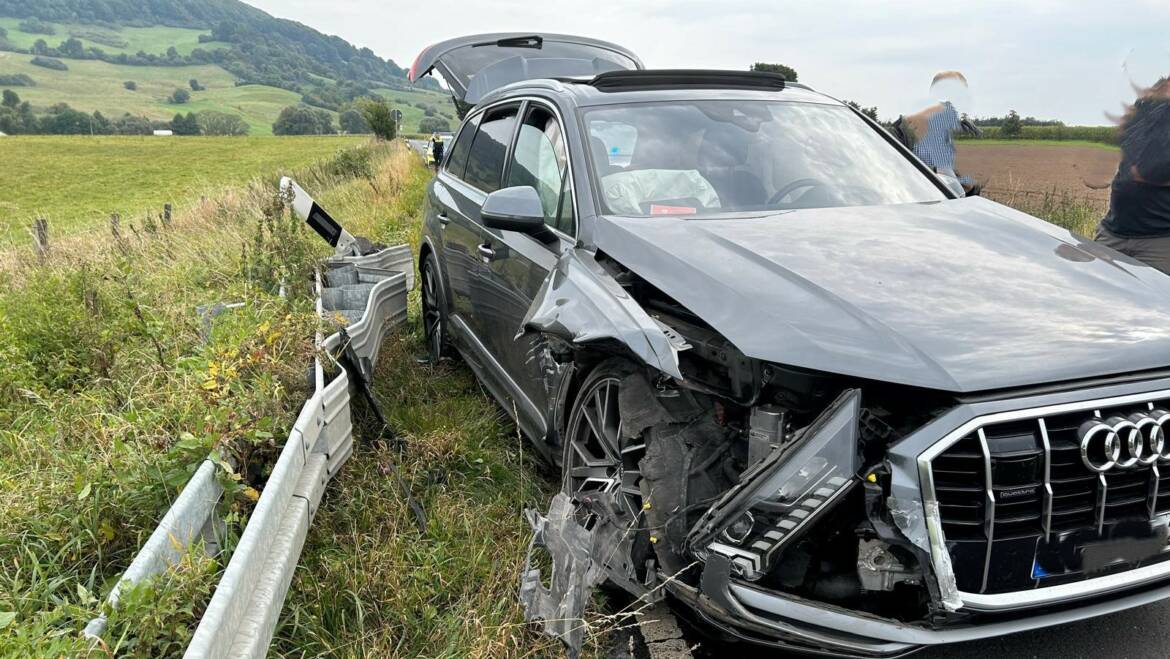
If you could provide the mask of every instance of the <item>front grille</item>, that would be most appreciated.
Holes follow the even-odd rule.
[[[1148,549],[1165,547],[1166,523],[1157,517],[1170,511],[1170,461],[1163,459],[1149,465],[1137,464],[1129,469],[1102,473],[1094,472],[1082,460],[1078,429],[1086,420],[1143,413],[1170,405],[1170,400],[1150,401],[1128,405],[1088,409],[1010,421],[989,423],[960,438],[931,461],[931,474],[943,531],[958,587],[963,592],[996,594],[1063,584],[1152,564],[1170,558],[1170,552]],[[1105,562],[1085,556],[1109,554]]]

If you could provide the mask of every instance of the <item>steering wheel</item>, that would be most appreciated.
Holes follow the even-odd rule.
[[[769,206],[779,203],[780,200],[797,190],[803,188],[808,188],[825,187],[827,183],[818,179],[808,178],[802,178],[791,182],[771,196],[767,202]]]

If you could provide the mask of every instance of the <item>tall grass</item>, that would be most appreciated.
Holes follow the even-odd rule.
[[[101,601],[199,461],[214,449],[240,466],[234,471],[225,460],[221,476],[228,493],[223,505],[228,521],[228,550],[264,484],[268,469],[308,392],[305,381],[316,323],[307,277],[328,247],[283,210],[273,181],[257,181],[178,215],[170,228],[123,225],[120,235],[59,241],[44,264],[27,249],[10,249],[0,259],[0,501],[0,656],[72,656],[90,650],[76,632],[102,609]],[[124,606],[112,613],[105,651],[121,656],[174,656],[185,646],[222,562],[193,559],[182,568],[126,596]],[[298,173],[300,179],[326,194],[347,195],[351,189],[391,189],[393,182],[357,167],[348,155]],[[243,301],[245,305],[206,324],[195,312],[200,304]],[[401,147],[363,147],[366,158],[381,162],[405,157]],[[280,297],[282,284],[293,293]]]
[[[1076,195],[1064,190],[1056,189],[1036,191],[1024,188],[1009,182],[1006,187],[986,189],[983,194],[991,199],[1040,218],[1091,239],[1095,234],[1097,225],[1107,211],[1108,203],[1095,198]]]
[[[983,139],[995,140],[1002,139],[1054,141],[1080,141],[1116,145],[1118,137],[1118,128],[1114,126],[1022,126],[1019,136],[1012,137],[1004,135],[1001,127],[996,126],[982,127]],[[972,141],[972,137],[962,134],[957,139]]]

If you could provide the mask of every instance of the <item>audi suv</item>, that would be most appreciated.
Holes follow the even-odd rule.
[[[1170,597],[1170,477],[1170,441],[1170,279],[1151,268],[1046,222],[983,198],[964,198],[871,120],[833,98],[769,73],[645,69],[634,53],[613,44],[578,37],[516,33],[462,37],[427,48],[411,68],[411,79],[439,71],[466,117],[428,190],[420,260],[425,336],[432,359],[459,355],[564,479],[548,515],[531,513],[535,543],[553,557],[549,586],[535,562],[526,569],[520,593],[529,615],[572,647],[580,644],[578,617],[591,587],[605,581],[646,599],[666,598],[726,639],[843,656],[896,657],[926,646],[997,636],[1096,616]]]

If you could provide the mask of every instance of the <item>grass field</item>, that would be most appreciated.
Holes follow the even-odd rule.
[[[118,41],[126,42],[125,46],[110,45],[110,39],[103,39],[106,43],[78,37],[85,47],[95,47],[111,54],[132,54],[142,51],[149,54],[165,54],[169,47],[174,46],[181,55],[188,55],[195,48],[213,50],[228,45],[218,42],[198,43],[199,34],[208,34],[210,30],[203,30],[162,26],[142,27],[123,27],[117,30],[102,26],[65,23],[52,23],[57,33],[52,35],[32,34],[19,31],[17,26],[23,19],[11,18],[0,18],[0,27],[7,29],[9,42],[16,47],[29,49],[37,39],[43,39],[53,48],[74,34],[99,33]]]
[[[334,155],[339,149],[364,141],[365,137],[181,137],[167,138],[122,136],[90,137],[59,136],[11,136],[0,139],[0,155],[6,164],[0,171],[0,212],[4,218],[0,230],[0,243],[29,243],[27,228],[37,216],[48,218],[51,236],[59,236],[92,227],[103,226],[111,212],[121,213],[125,222],[140,222],[140,215],[147,210],[157,211],[167,201],[181,208],[205,194],[214,196],[223,186],[240,183],[256,175],[282,173]]]

